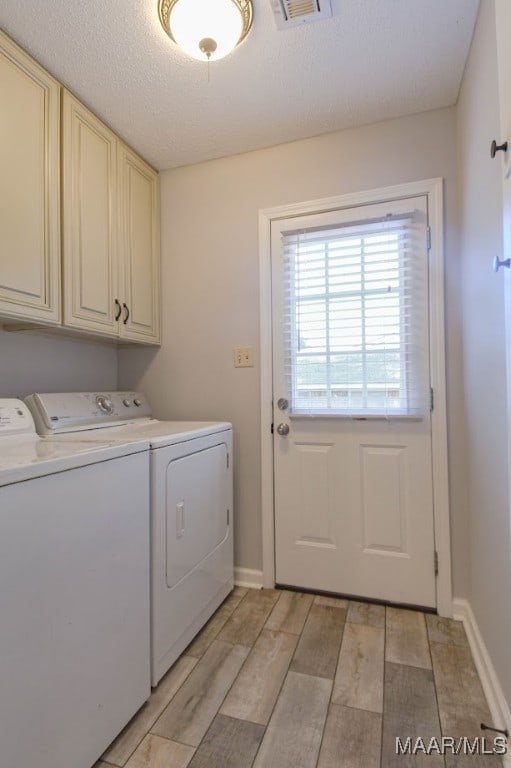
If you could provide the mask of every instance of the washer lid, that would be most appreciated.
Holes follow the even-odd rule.
[[[81,441],[63,441],[45,439],[34,435],[26,434],[0,438],[0,486],[11,484],[92,464],[148,450],[149,446],[148,442],[135,442],[127,444],[105,441],[101,442]]]

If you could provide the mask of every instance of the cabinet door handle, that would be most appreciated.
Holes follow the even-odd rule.
[[[115,316],[115,321],[119,321],[122,311],[122,308],[120,303],[118,299],[116,297],[115,302],[115,304],[118,310],[116,315]]]
[[[123,324],[126,325],[130,316],[130,314],[128,306],[125,304],[124,302],[122,306],[125,311],[125,316],[123,320]]]

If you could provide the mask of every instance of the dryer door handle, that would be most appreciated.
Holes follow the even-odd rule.
[[[184,501],[180,501],[176,506],[176,538],[181,539],[184,534],[185,528],[185,516]]]

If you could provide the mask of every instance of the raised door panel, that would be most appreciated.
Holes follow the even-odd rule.
[[[60,85],[0,31],[0,169],[0,230],[2,240],[0,266],[0,316],[54,323],[60,322],[60,228],[59,205],[59,151]]]
[[[122,283],[124,287],[123,312],[120,328],[121,338],[156,344],[160,342],[160,286],[159,201],[159,181],[158,174],[125,146],[119,146],[120,212],[120,230]]]
[[[117,236],[117,140],[114,134],[78,101],[65,91],[63,101],[63,254],[64,276],[64,325],[117,337],[119,325],[117,318],[120,307],[118,293]]]

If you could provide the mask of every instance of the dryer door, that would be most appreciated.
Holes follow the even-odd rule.
[[[166,473],[166,574],[167,587],[172,588],[177,584],[227,538],[229,526],[229,493],[227,463],[227,446],[223,443],[175,459],[169,462]]]

